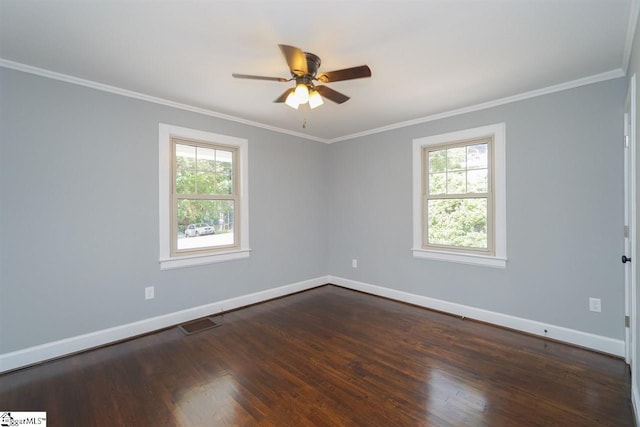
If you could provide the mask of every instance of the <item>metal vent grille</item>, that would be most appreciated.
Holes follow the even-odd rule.
[[[190,335],[199,332],[221,326],[220,324],[214,322],[208,317],[191,321],[180,325],[177,327],[183,331],[186,335]]]

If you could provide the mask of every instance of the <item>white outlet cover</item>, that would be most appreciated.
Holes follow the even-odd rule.
[[[145,290],[145,299],[153,299],[154,297],[154,287],[152,286],[150,287],[146,287]]]
[[[590,311],[597,312],[601,312],[601,300],[598,298],[589,298],[589,307]]]
[[[352,266],[353,268],[357,268],[358,264],[358,263],[357,259],[352,259]]]

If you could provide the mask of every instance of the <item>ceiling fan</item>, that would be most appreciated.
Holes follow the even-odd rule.
[[[362,78],[371,76],[371,69],[365,65],[317,74],[321,63],[320,58],[315,54],[303,51],[297,47],[285,45],[279,45],[290,69],[291,78],[271,77],[232,73],[234,78],[287,82],[295,80],[296,86],[287,90],[273,102],[278,103],[284,102],[291,107],[297,109],[300,104],[309,103],[310,108],[315,108],[323,104],[323,97],[341,105],[351,98],[324,85],[316,85],[314,81],[326,83]]]

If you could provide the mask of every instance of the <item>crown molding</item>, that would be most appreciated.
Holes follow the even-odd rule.
[[[0,58],[0,67],[11,69],[52,79],[111,93],[166,106],[235,122],[261,128],[272,131],[290,135],[319,142],[327,143],[326,139],[320,138],[305,134],[261,123],[199,107],[197,107],[125,89],[76,77],[40,68]]]
[[[508,97],[410,120],[368,130],[331,139],[326,139],[265,124],[222,113],[169,100],[76,77],[32,66],[0,58],[0,67],[11,69],[111,93],[192,112],[252,126],[326,144],[353,139],[433,121],[486,109],[578,87],[626,76],[625,69],[620,68],[599,74],[539,89]],[[634,0],[632,6],[636,12],[633,22],[634,32],[637,20],[639,0]],[[630,28],[632,24],[630,19]]]
[[[630,11],[624,50],[623,54],[622,69],[626,74],[630,60],[632,52],[633,43],[635,36],[637,25],[638,18],[640,11],[640,0],[632,0],[630,6]]]
[[[512,96],[436,114],[426,116],[419,118],[401,122],[345,136],[332,139],[326,142],[331,143],[348,140],[379,133],[415,125],[482,110],[532,98],[600,82],[617,78],[624,77],[626,73],[621,68],[599,74],[535,90]]]

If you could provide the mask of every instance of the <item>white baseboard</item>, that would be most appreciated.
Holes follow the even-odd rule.
[[[334,276],[329,276],[329,282],[343,287],[368,293],[440,311],[461,316],[520,331],[568,343],[617,356],[624,357],[625,353],[625,346],[624,341],[536,321],[495,312],[405,292]]]
[[[179,311],[78,336],[68,338],[0,355],[0,372],[8,371],[89,349],[154,331],[206,316],[238,308],[323,285],[329,283],[329,276],[323,276],[317,278],[241,296]]]
[[[223,311],[227,311],[331,283],[348,288],[436,310],[466,317],[524,332],[545,337],[614,355],[624,358],[624,341],[517,317],[405,292],[334,276],[322,276],[317,278],[220,301],[90,333],[11,352],[0,355],[0,372],[5,372],[136,336]],[[636,418],[640,407],[640,398],[635,387],[631,390]]]

